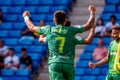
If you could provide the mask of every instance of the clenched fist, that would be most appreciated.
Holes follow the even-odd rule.
[[[24,11],[23,13],[23,17],[31,15],[30,14],[30,12],[28,11]]]
[[[95,68],[96,66],[94,63],[90,62],[89,63],[89,67],[91,68]]]
[[[90,5],[88,8],[89,11],[95,12],[96,11],[96,7],[94,5]]]

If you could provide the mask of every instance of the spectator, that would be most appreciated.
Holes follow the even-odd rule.
[[[4,45],[4,43],[1,39],[0,41],[0,56],[4,57],[8,56],[8,47]]]
[[[92,55],[94,60],[100,60],[104,58],[104,56],[105,58],[108,52],[107,48],[103,45],[103,41],[104,40],[100,39],[98,41],[98,47],[94,49],[93,55]]]
[[[31,57],[27,55],[26,48],[22,48],[21,50],[22,56],[20,59],[20,68],[26,68],[30,70],[32,70],[32,62]]]
[[[110,36],[110,34],[111,36],[112,26],[116,25],[119,26],[119,25],[116,21],[116,16],[112,15],[111,15],[110,20],[111,21],[106,24],[106,33],[105,34],[106,36]]]
[[[15,49],[11,48],[9,50],[9,56],[5,58],[4,62],[5,64],[5,68],[10,68],[16,71],[18,69],[19,65],[19,58],[18,57],[14,55],[14,50]]]
[[[3,21],[3,19],[2,10],[0,8],[0,23],[4,22]]]
[[[103,19],[99,18],[97,21],[97,22],[95,30],[95,36],[97,37],[106,36],[104,35],[105,33],[105,29],[103,21]]]
[[[0,73],[1,71],[4,67],[4,59],[1,55],[0,58]]]
[[[45,24],[44,20],[40,20],[40,24],[39,25],[40,27],[45,26]]]

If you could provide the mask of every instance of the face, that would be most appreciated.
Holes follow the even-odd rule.
[[[22,55],[26,55],[26,51],[22,51]]]
[[[111,36],[115,39],[113,40],[119,40],[119,35],[120,31],[118,30],[112,30]]]
[[[111,22],[114,23],[115,21],[115,19],[113,18],[111,18]]]
[[[0,39],[0,47],[3,47],[3,43]]]
[[[100,39],[98,41],[98,46],[102,46],[103,45],[103,41],[104,40]]]
[[[45,26],[45,24],[43,20],[40,21],[40,26]]]
[[[12,56],[14,55],[14,51],[13,50],[9,50],[9,55]]]
[[[98,21],[98,25],[102,25],[102,20],[99,19]]]

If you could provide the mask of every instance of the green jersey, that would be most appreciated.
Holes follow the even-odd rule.
[[[75,49],[75,45],[77,44],[81,44],[83,43],[83,39],[77,40],[74,38],[77,33],[80,33],[84,31],[84,30],[83,26],[81,26],[78,28],[73,27],[71,26],[67,26],[67,27],[62,25],[58,25],[54,27],[48,26],[44,26],[46,27],[39,28],[39,31],[38,29],[39,34],[45,34],[47,39],[48,46],[50,55],[49,56],[49,64],[55,62],[65,63],[74,64]]]
[[[114,41],[111,42],[109,48],[109,73],[116,74],[120,74],[120,70],[116,70],[114,66],[116,63],[115,62],[115,58],[117,55],[117,51],[119,42],[118,42],[114,40]]]

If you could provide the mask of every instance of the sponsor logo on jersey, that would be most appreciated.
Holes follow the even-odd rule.
[[[110,52],[110,55],[117,55],[117,52]]]

